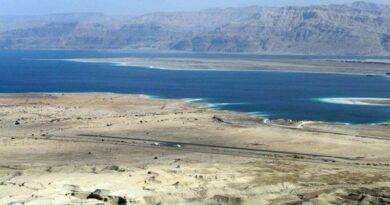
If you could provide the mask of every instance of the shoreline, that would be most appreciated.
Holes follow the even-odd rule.
[[[390,125],[390,120],[388,121],[372,123],[359,123],[341,122],[323,121],[303,119],[298,120],[294,119],[282,118],[269,119],[269,114],[265,113],[253,112],[248,112],[229,110],[217,107],[219,104],[224,105],[232,103],[216,103],[200,102],[205,99],[201,98],[185,98],[181,99],[175,98],[166,98],[154,95],[140,94],[123,93],[107,92],[64,92],[22,92],[20,93],[0,93],[0,97],[9,96],[14,96],[25,97],[29,95],[35,96],[44,95],[54,95],[61,96],[69,94],[70,95],[103,95],[126,96],[139,97],[144,98],[150,100],[174,101],[178,101],[183,102],[189,105],[199,108],[217,112],[235,114],[240,115],[244,115],[256,118],[260,120],[268,121],[271,125],[273,121],[278,121],[286,123],[301,123],[310,122],[328,124],[344,125],[369,126],[373,126],[377,125],[384,126]],[[322,101],[321,99],[316,98],[317,101],[327,103],[336,103],[334,102]],[[376,105],[371,105],[363,104],[369,106],[378,106]],[[350,99],[348,98],[339,98],[342,99]],[[350,105],[355,105],[353,104],[347,104]],[[385,106],[390,106],[388,105],[382,105]],[[333,99],[332,97],[328,99]],[[366,99],[365,97],[361,99]],[[278,125],[277,123],[274,125]]]
[[[114,66],[122,67],[165,70],[178,71],[199,71],[232,72],[280,72],[326,74],[349,75],[388,77],[390,72],[390,68],[384,67],[381,65],[371,65],[374,69],[366,69],[367,65],[362,64],[363,67],[355,70],[354,66],[349,64],[348,62],[323,60],[305,59],[227,59],[205,58],[173,58],[169,57],[165,58],[145,58],[121,57],[119,58],[87,58],[65,59],[47,59],[50,60],[56,60],[83,63],[93,63],[110,64]],[[325,64],[331,62],[336,64],[331,68],[335,71],[330,70],[328,65]],[[372,70],[375,69],[379,69],[380,71]]]
[[[82,49],[68,48],[70,49],[62,48],[29,48],[25,49],[21,48],[7,48],[5,49],[0,49],[0,51],[96,51],[119,52],[134,52],[157,53],[172,53],[177,54],[175,53],[182,54],[180,53],[189,54],[217,54],[215,55],[221,54],[232,55],[243,56],[247,55],[260,56],[309,56],[332,57],[336,57],[342,59],[349,57],[353,57],[376,58],[390,58],[390,55],[350,55],[330,55],[312,54],[296,53],[266,52],[229,52],[205,51],[199,52],[178,50],[164,49],[147,49],[149,48],[144,49],[140,48],[130,49]]]
[[[360,98],[354,97],[332,97],[328,98],[319,98],[313,99],[320,102],[335,104],[352,105],[377,106],[390,106],[390,98],[372,98],[358,97]]]

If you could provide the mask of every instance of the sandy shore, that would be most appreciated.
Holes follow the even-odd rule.
[[[201,70],[232,71],[267,71],[290,72],[324,73],[354,74],[363,75],[388,75],[390,72],[390,66],[387,64],[377,64],[373,63],[369,64],[362,62],[333,60],[317,59],[263,59],[233,58],[176,58],[172,57],[168,58],[143,58],[128,57],[124,58],[101,58],[67,59],[67,61],[89,63],[108,63],[120,66],[132,66],[149,68],[154,69],[179,70]]]
[[[175,100],[159,100],[138,96],[89,93],[91,94],[0,94],[0,204],[209,204],[330,204],[373,203],[390,202],[390,127],[386,125],[345,125],[314,122],[292,122],[276,121],[270,123],[244,114],[214,111],[198,105]]]
[[[390,98],[322,98],[317,100],[328,103],[341,104],[357,105],[380,106],[390,106]]]

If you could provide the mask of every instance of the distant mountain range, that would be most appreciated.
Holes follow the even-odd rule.
[[[363,2],[356,2],[351,4],[335,5],[323,5],[303,7],[262,7],[256,6],[241,8],[211,9],[197,12],[185,12],[155,13],[134,17],[115,17],[97,13],[59,14],[40,16],[6,16],[0,17],[0,49],[147,49],[222,52],[250,52],[272,54],[305,54],[328,55],[390,55],[390,6]]]

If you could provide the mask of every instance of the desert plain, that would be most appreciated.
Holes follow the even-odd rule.
[[[103,93],[64,94],[60,93],[38,93],[34,94],[1,94],[0,99],[0,204],[24,204],[28,205],[55,204],[141,204],[149,205],[184,204],[194,205],[199,204],[254,204],[390,204],[390,128],[389,124],[373,125],[350,125],[319,122],[306,122],[283,120],[272,121],[247,114],[213,110],[204,105],[175,100],[152,99],[144,96]]]

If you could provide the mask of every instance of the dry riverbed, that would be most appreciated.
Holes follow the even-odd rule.
[[[390,127],[386,125],[367,126],[363,125],[346,125],[312,122],[300,122],[278,121],[266,123],[261,119],[238,113],[213,111],[199,105],[173,100],[157,100],[139,96],[91,93],[87,94],[5,94],[0,96],[0,204],[144,204],[148,205],[167,204],[327,204],[382,204],[390,203]]]

